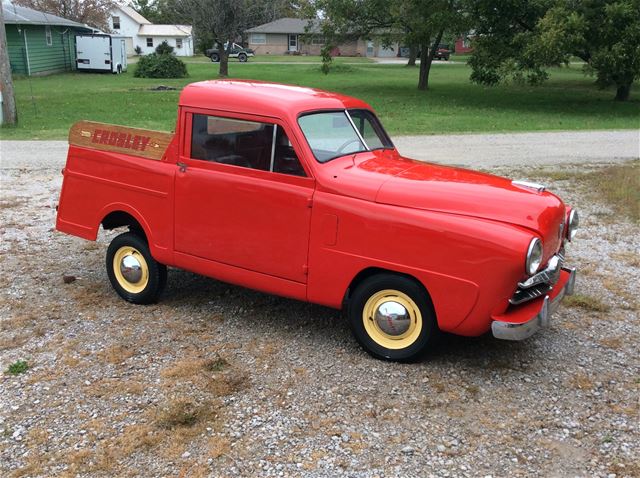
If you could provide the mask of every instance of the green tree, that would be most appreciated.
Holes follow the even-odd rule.
[[[422,90],[428,89],[429,75],[435,52],[445,32],[453,33],[464,30],[465,18],[461,0],[397,0],[393,2],[386,0],[361,0],[357,2],[350,0],[318,0],[315,6],[325,14],[322,24],[324,36],[328,39],[326,49],[346,39],[359,38],[377,38],[384,44],[390,44],[396,41],[409,46],[416,52],[420,50],[420,66],[418,82],[418,88]]]
[[[153,23],[158,23],[161,1],[143,0],[135,0],[131,3],[131,7],[138,13]]]
[[[474,52],[470,61],[472,69],[471,81],[489,85],[508,80],[523,81],[534,84],[542,82],[548,78],[547,68],[568,63],[573,56],[585,61],[585,73],[596,75],[596,82],[599,87],[616,86],[616,100],[624,101],[629,98],[632,83],[640,77],[640,0],[510,0],[506,2],[494,2],[490,0],[481,0],[474,3],[471,15],[477,24]]]
[[[254,26],[274,20],[283,16],[289,16],[301,10],[304,0],[298,2],[283,0],[158,0],[160,13],[165,20],[171,15],[171,23],[181,23],[193,25],[198,45],[202,50],[216,45],[220,51],[219,76],[224,77],[228,76],[228,55],[231,51],[232,43],[241,41],[246,30]]]

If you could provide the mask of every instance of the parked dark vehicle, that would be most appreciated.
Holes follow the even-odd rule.
[[[439,44],[434,55],[434,59],[443,60],[448,61],[450,57],[451,53],[451,51],[448,44]]]
[[[229,54],[229,58],[237,58],[241,62],[246,62],[249,57],[255,56],[253,49],[245,48],[233,42],[231,50]],[[220,62],[220,52],[219,48],[214,48],[205,50],[205,55],[210,58],[212,62]],[[224,44],[224,48],[227,49],[228,44]]]
[[[437,49],[434,55],[434,59],[440,60],[444,60],[448,61],[450,59],[451,51],[448,44],[439,44]],[[400,47],[400,52],[399,56],[401,57],[408,58],[410,54],[410,47]],[[421,53],[419,50],[417,53],[417,58],[420,58]]]

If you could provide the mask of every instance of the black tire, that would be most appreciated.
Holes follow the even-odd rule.
[[[211,61],[215,63],[219,62],[220,61],[220,57],[218,53],[212,53],[210,57]]]
[[[108,276],[112,286],[115,290],[124,300],[137,304],[148,304],[156,302],[164,289],[167,279],[167,269],[165,265],[159,263],[152,257],[146,240],[138,234],[132,232],[128,232],[119,235],[112,240],[107,250],[106,259],[106,267]],[[135,274],[137,268],[141,279],[137,281],[128,280],[123,273],[123,269],[119,267],[127,258],[133,264],[137,263],[139,267],[130,269],[124,273]]]
[[[240,62],[247,62],[247,55],[244,53],[240,53],[238,56],[239,63]]]
[[[350,326],[356,340],[369,354],[378,359],[394,361],[414,361],[432,348],[440,335],[433,306],[426,290],[417,282],[405,276],[384,273],[367,278],[355,288],[347,305],[347,313]],[[388,308],[388,320],[381,320],[387,331],[382,329],[375,313],[391,304],[400,305],[407,312],[405,321],[397,321],[398,315],[394,315]],[[384,313],[379,316],[385,318]],[[388,330],[394,332],[389,335]]]

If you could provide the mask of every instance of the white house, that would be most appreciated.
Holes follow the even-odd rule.
[[[164,41],[174,47],[174,51],[177,56],[194,56],[194,45],[191,25],[161,25],[153,24],[129,6],[123,5],[116,5],[110,13],[109,22],[109,27],[114,34],[124,36],[128,55],[134,55],[136,47],[140,47],[142,54],[152,53],[158,45]]]

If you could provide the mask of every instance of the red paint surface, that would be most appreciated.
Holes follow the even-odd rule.
[[[259,290],[340,308],[353,279],[365,269],[376,268],[410,275],[422,283],[432,298],[440,328],[464,335],[478,335],[488,331],[493,317],[504,314],[518,281],[525,278],[524,265],[527,246],[534,235],[543,239],[545,261],[560,248],[562,240],[556,232],[567,211],[561,200],[549,192],[540,193],[512,185],[510,180],[482,173],[420,162],[401,157],[395,149],[347,155],[324,164],[316,162],[296,120],[301,113],[320,109],[369,108],[362,100],[306,88],[236,80],[195,83],[186,87],[180,97],[176,133],[161,162],[75,146],[69,149],[57,220],[57,230],[94,240],[101,222],[110,212],[125,211],[140,223],[148,239],[153,256],[162,263]],[[205,113],[278,124],[284,128],[307,174],[306,178],[189,159],[191,113]]]

